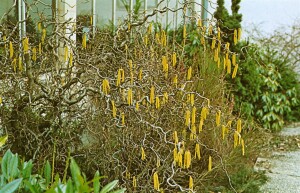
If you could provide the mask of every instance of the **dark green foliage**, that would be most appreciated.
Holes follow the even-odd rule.
[[[297,92],[299,92],[299,82],[296,74],[287,63],[278,56],[277,52],[268,47],[264,49],[259,48],[255,45],[253,45],[247,49],[247,56],[243,62],[241,62],[239,70],[239,75],[234,81],[234,90],[236,105],[236,111],[241,111],[244,116],[248,119],[252,119],[253,118],[264,126],[264,127],[273,131],[277,131],[281,129],[285,120],[292,120],[293,114],[292,108],[296,106],[298,102],[297,96]]]
[[[214,18],[218,20],[218,26],[220,27],[221,31],[225,33],[226,35],[227,36],[223,36],[223,42],[229,42],[231,50],[236,52],[238,50],[236,49],[235,48],[233,38],[233,34],[235,29],[241,28],[242,16],[243,15],[239,13],[240,5],[239,7],[240,0],[232,0],[231,11],[232,9],[232,14],[230,15],[224,4],[224,0],[218,0],[217,3],[217,8],[214,14]]]

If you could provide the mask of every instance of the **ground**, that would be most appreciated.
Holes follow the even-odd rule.
[[[285,192],[294,193],[300,193],[300,124],[294,124],[290,126],[285,128],[278,134],[274,134],[267,147],[264,148],[260,157],[258,157],[255,166],[255,170],[261,170],[265,171],[269,179],[265,185],[260,188],[263,193],[281,193]]]

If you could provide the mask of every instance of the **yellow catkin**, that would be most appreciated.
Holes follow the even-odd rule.
[[[133,181],[132,179],[133,187],[134,188],[138,187],[137,186],[137,180],[135,176],[133,176]]]
[[[201,117],[199,124],[199,133],[203,131],[203,125],[204,121]]]
[[[175,145],[175,148],[173,150],[173,162],[176,167],[176,162],[178,162],[178,155],[177,148]]]
[[[243,157],[245,154],[245,148],[244,139],[241,139],[242,153]]]
[[[156,105],[155,103],[156,109],[158,109],[160,108],[160,100],[158,96],[156,96],[155,101]]]
[[[23,70],[22,58],[20,57],[19,56],[18,64],[18,68],[21,73]]]
[[[133,85],[134,79],[134,73],[132,72],[130,72],[130,84]]]
[[[139,112],[139,102],[136,102],[135,108],[137,112],[138,110]]]
[[[200,144],[196,144],[195,147],[195,158],[199,160],[201,159],[200,146]]]
[[[187,104],[190,104],[190,99],[191,97],[190,96],[192,95],[188,94],[187,95]]]
[[[159,191],[160,187],[158,176],[157,172],[156,171],[153,175],[154,189],[158,191]]]
[[[236,55],[237,54],[233,53],[232,58],[232,63],[235,67],[236,63]]]
[[[147,33],[150,34],[152,33],[152,23],[150,23],[147,30]]]
[[[196,121],[196,107],[194,106],[192,110],[192,113],[191,124],[194,125]]]
[[[131,29],[131,23],[129,22],[127,23],[128,29],[129,32]]]
[[[202,21],[203,20],[199,19],[198,18],[197,25],[199,28],[202,27]]]
[[[167,92],[166,91],[163,95],[163,104],[165,104],[169,101],[168,100],[169,97]]]
[[[238,119],[237,124],[237,132],[240,134],[242,130],[242,124],[241,119]]]
[[[195,140],[196,138],[196,126],[194,125],[192,125],[191,130],[190,136],[190,140]]]
[[[167,38],[166,34],[164,30],[162,30],[161,35],[161,40],[162,46],[166,47],[167,43]]]
[[[41,41],[43,45],[46,37],[46,29],[43,29],[42,32]]]
[[[193,191],[193,179],[190,175],[189,178],[189,189]]]
[[[190,94],[190,103],[193,107],[195,103],[195,96],[192,92],[192,94]]]
[[[191,154],[189,150],[187,150],[186,152],[185,150],[184,159],[184,163],[183,168],[187,168],[186,169],[190,168],[191,164]]]
[[[238,36],[237,32],[238,34],[237,29],[234,29],[234,36],[233,34],[234,45],[236,45],[238,41],[238,37],[236,36]]]
[[[236,130],[234,133],[234,148],[236,148],[238,146],[239,134]]]
[[[211,49],[213,50],[215,47],[216,43],[216,39],[214,38],[213,37],[212,42]]]
[[[27,37],[23,39],[23,50],[25,54],[27,54],[29,50],[29,40]]]
[[[187,38],[186,25],[184,25],[183,28],[183,39],[186,39]]]
[[[115,103],[112,99],[111,103],[112,105],[112,112],[113,118],[116,118],[117,114],[117,109],[115,105]]]
[[[223,57],[223,68],[225,71],[227,64],[226,57]]]
[[[148,44],[148,36],[147,33],[144,37],[144,43],[146,47]]]
[[[132,60],[128,60],[128,64],[130,71],[132,71],[133,65],[133,64]]]
[[[208,109],[205,107],[203,107],[201,111],[201,119],[206,120],[208,112]]]
[[[82,46],[85,50],[86,49],[87,43],[87,37],[86,33],[84,33],[82,39]]]
[[[213,27],[210,23],[208,32],[209,36],[212,35]]]
[[[32,60],[35,61],[36,61],[37,57],[37,55],[36,57],[37,51],[35,47],[32,49]]]
[[[163,72],[165,72],[165,76],[167,79],[168,73],[168,66],[167,57],[166,56],[162,56],[162,62]]]
[[[123,113],[121,113],[122,125],[123,126],[125,126],[125,114]]]
[[[220,68],[221,59],[219,57],[217,63],[218,68]]]
[[[156,33],[155,36],[156,42],[157,44],[161,44],[161,42],[160,38],[159,33]]]
[[[161,158],[157,157],[157,161],[156,164],[157,168],[160,167],[160,159]]]
[[[188,69],[187,76],[187,80],[190,80],[192,76],[192,68],[191,65]]]
[[[218,33],[217,37],[219,41],[221,38],[221,31],[219,27],[217,29]]]
[[[42,25],[41,22],[38,22],[38,32],[40,33],[42,29]]]
[[[102,83],[102,92],[106,95],[109,93],[110,89],[109,81],[106,79],[104,79]]]
[[[221,48],[221,42],[219,40],[218,45],[217,47],[219,52],[220,52]]]
[[[122,77],[122,73],[123,69],[119,69],[117,75],[117,79],[116,84],[118,87],[121,83]]]
[[[212,169],[212,158],[213,157],[209,156],[208,167],[208,171],[211,171]]]
[[[90,25],[93,25],[93,16],[90,16]]]
[[[233,71],[232,75],[232,79],[235,78],[238,70],[238,64],[236,64]]]
[[[1,95],[0,98],[0,105],[1,105],[3,101]]]
[[[138,76],[140,81],[142,81],[143,77],[143,72],[141,68],[139,71],[139,75]]]
[[[127,170],[126,169],[125,177],[128,179],[132,178],[131,177],[131,175],[129,171]]]
[[[215,49],[214,52],[214,61],[217,62],[218,62],[219,57],[219,53],[218,49]]]
[[[183,159],[182,152],[179,151],[177,155],[177,158],[178,166],[182,168],[183,166]]]
[[[177,59],[176,52],[173,52],[172,57],[172,63],[173,67],[176,67],[177,61]]]
[[[231,62],[229,58],[227,61],[226,67],[227,65],[227,74],[231,74]]]
[[[146,155],[143,147],[141,147],[141,159],[144,161],[146,159]]]
[[[225,48],[228,52],[229,51],[230,45],[230,43],[228,41],[225,46]]]
[[[10,40],[9,45],[10,59],[12,59],[14,54],[14,51],[12,42]]]
[[[200,40],[202,45],[205,47],[205,38],[203,33]]]
[[[226,126],[230,128],[231,128],[232,122],[231,120],[227,122]]]
[[[219,109],[216,114],[216,126],[219,126],[220,124],[221,115],[221,111]]]
[[[150,90],[150,97],[149,98],[150,104],[154,104],[155,96],[155,88],[153,85]]]
[[[42,52],[42,45],[43,44],[39,43],[39,54],[43,53]]]
[[[17,61],[15,57],[12,62],[13,71],[16,72],[16,71],[17,63],[16,65]]]
[[[132,89],[130,88],[128,89],[127,98],[127,102],[129,106],[133,104],[133,96]]]
[[[72,67],[73,63],[73,55],[74,54],[70,53],[69,62],[69,67]]]
[[[225,139],[226,127],[225,125],[222,125],[222,139],[224,140]]]
[[[125,45],[125,49],[126,59],[128,56],[128,47],[126,43]]]
[[[64,51],[64,61],[67,62],[68,60],[69,51],[68,46],[65,46]]]
[[[174,131],[173,136],[174,141],[175,145],[178,144],[179,140],[178,139],[177,131]]]
[[[178,75],[175,75],[173,79],[173,85],[174,83],[177,89],[178,81]]]
[[[187,110],[185,116],[185,125],[188,126],[190,125],[190,113],[191,115],[190,110]]]
[[[242,29],[240,27],[238,30],[237,40],[239,41],[241,39],[242,33]]]

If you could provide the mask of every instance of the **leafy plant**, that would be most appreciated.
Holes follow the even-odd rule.
[[[48,161],[46,162],[43,175],[36,174],[32,174],[33,163],[32,160],[27,161],[22,161],[17,154],[13,154],[9,149],[4,155],[1,161],[0,186],[0,193],[7,193],[20,192],[40,193],[44,192],[49,193],[73,193],[77,192],[84,193],[124,193],[126,189],[113,190],[118,185],[118,180],[115,180],[109,183],[100,189],[100,179],[104,177],[99,177],[99,172],[97,171],[93,179],[88,181],[83,173],[81,173],[80,169],[74,159],[71,158],[70,167],[71,176],[67,181],[62,181],[58,175],[55,176],[55,180],[51,183],[51,167]]]

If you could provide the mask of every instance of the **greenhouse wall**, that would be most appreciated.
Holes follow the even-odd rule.
[[[121,0],[95,0],[95,14],[94,19],[97,27],[114,24],[116,25],[122,21],[128,19],[128,11],[125,7]],[[57,3],[62,0],[25,0],[27,6],[27,10],[30,15],[32,20],[36,23],[41,20],[46,19],[51,19],[55,13],[53,10],[55,10]],[[169,10],[164,13],[158,14],[149,18],[148,21],[153,21],[161,23],[165,26],[169,26],[170,28],[174,28],[182,22],[182,10],[175,12]],[[93,0],[65,0],[66,4],[68,4],[71,9],[76,5],[76,15],[86,15],[93,16]],[[143,14],[147,14],[152,13],[157,6],[158,0],[144,0],[144,2],[140,8],[139,13]],[[184,0],[166,0],[161,3],[158,7],[158,9],[162,9],[165,7],[171,8],[169,9],[174,10],[179,7],[182,7]],[[4,14],[8,12],[13,5],[16,0],[5,0],[0,2],[0,13],[1,19]],[[200,0],[199,0],[199,4],[193,4],[193,10],[196,10],[197,15],[201,15],[201,11]],[[129,9],[132,10],[136,4],[136,0],[125,0],[129,6]],[[15,14],[14,8],[8,13],[11,15]],[[69,10],[64,10],[67,12]]]

